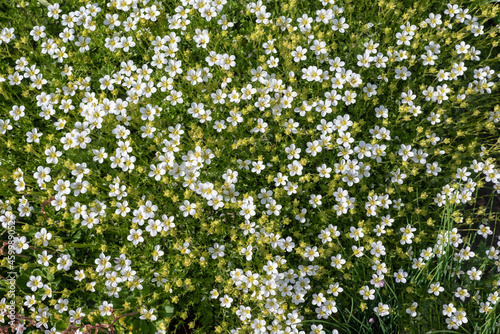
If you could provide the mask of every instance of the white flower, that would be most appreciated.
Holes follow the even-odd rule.
[[[103,316],[111,316],[111,315],[113,311],[113,304],[106,301],[104,301],[99,307],[99,311],[101,311],[100,315]]]
[[[70,268],[73,262],[73,261],[68,254],[64,254],[56,260],[58,264],[57,266],[57,270],[59,270],[63,269],[64,271],[68,271]]]
[[[357,93],[347,90],[344,92],[344,96],[342,97],[342,101],[344,101],[346,106],[351,105],[349,104],[353,104],[357,101],[355,99],[357,95]]]
[[[359,248],[356,246],[352,246],[353,253],[357,258],[358,256],[358,258],[363,256],[364,255],[363,250],[364,252],[364,247],[359,247]]]
[[[226,129],[226,125],[224,123],[226,122],[223,120],[219,121],[215,121],[213,127],[216,131],[220,133],[221,131],[222,133],[222,130]]]
[[[69,41],[73,41],[74,39],[74,34],[75,30],[71,28],[66,27],[59,35],[59,36],[65,44],[66,43]]]
[[[478,231],[477,233],[481,236],[485,238],[489,237],[488,236],[488,235],[492,235],[493,233],[490,228],[489,226],[482,224],[479,227]]]
[[[464,54],[468,53],[469,50],[471,46],[467,44],[463,41],[459,44],[455,45],[455,47],[457,54]]]
[[[184,244],[183,245],[178,247],[178,249],[181,253],[182,254],[187,254],[191,253],[190,249],[188,248],[190,244],[188,242],[184,242]]]
[[[332,284],[329,285],[329,289],[327,291],[328,294],[332,294],[333,296],[337,297],[339,293],[343,292],[343,288],[339,286],[339,282]]]
[[[466,317],[466,312],[464,311],[457,311],[451,316],[454,317],[456,319],[458,324],[460,325],[468,322],[468,319]]]
[[[302,175],[303,166],[301,164],[298,160],[295,160],[291,163],[293,164],[288,164],[287,167],[290,172],[290,176],[301,175]]]
[[[54,3],[56,4],[50,5],[47,7],[48,11],[47,15],[51,18],[56,19],[56,20],[59,19],[59,14],[61,13],[60,6],[58,3]]]
[[[251,313],[251,308],[243,305],[240,305],[239,309],[236,311],[236,315],[240,318],[241,321],[250,320],[252,316]]]
[[[273,68],[278,67],[279,62],[279,58],[273,57],[275,56],[270,56],[270,58],[266,63],[268,64],[269,68]]]
[[[375,95],[377,95],[377,90],[378,86],[377,85],[368,83],[363,89],[363,93],[364,91],[367,95],[367,97],[371,97]]]
[[[294,62],[296,62],[303,61],[307,59],[306,55],[307,51],[307,49],[305,49],[300,46],[298,46],[295,50],[291,52],[292,57],[294,57]]]
[[[362,55],[357,55],[357,59],[358,59],[357,65],[360,67],[364,67],[368,68],[370,67],[370,63],[373,62],[374,58],[370,56],[370,52],[366,52]]]
[[[402,144],[400,149],[398,152],[398,154],[402,156],[403,161],[407,161],[409,157],[410,158],[414,156],[414,154],[411,150],[411,145],[406,145]]]
[[[262,161],[258,161],[256,162],[252,162],[253,169],[252,167],[251,171],[257,174],[260,174],[263,169],[264,171],[265,166]]]
[[[307,145],[306,153],[311,154],[313,157],[317,155],[317,153],[321,152],[322,151],[322,147],[321,146],[317,140],[312,141],[314,142],[308,142]]]
[[[40,139],[43,134],[44,133],[39,133],[37,128],[33,128],[32,131],[30,131],[26,133],[27,137],[27,142],[29,143],[33,142],[38,144]]]
[[[432,174],[433,176],[437,176],[438,174],[442,169],[439,167],[437,162],[433,162],[432,164],[428,163],[426,165],[427,170],[426,173],[428,174]]]
[[[207,30],[205,30],[201,31],[200,29],[196,29],[195,32],[193,39],[196,43],[196,46],[199,47],[206,48],[208,43],[210,40],[209,35]]]
[[[74,279],[80,282],[86,277],[83,270],[75,270],[75,275]]]
[[[471,280],[474,280],[479,281],[481,278],[482,272],[481,270],[477,270],[474,266],[472,269],[467,271],[467,274]]]
[[[103,253],[101,253],[99,257],[100,258],[95,259],[94,263],[99,266],[95,269],[99,272],[102,271],[107,268],[111,267],[110,258],[110,256],[107,256]]]
[[[160,249],[160,245],[156,245],[154,248],[152,255],[153,255],[153,259],[154,261],[158,261],[158,258],[164,255],[164,252]]]
[[[234,26],[234,24],[233,22],[229,22],[225,14],[220,17],[222,18],[217,21],[217,23],[221,26],[223,30],[227,30],[228,26],[230,28]]]
[[[444,291],[444,288],[440,286],[440,282],[436,282],[436,283],[431,284],[429,289],[428,292],[428,293],[433,294],[436,296],[437,296],[442,292]]]
[[[216,299],[219,295],[218,291],[214,289],[210,291],[210,298],[212,299]]]
[[[224,245],[220,245],[217,243],[215,243],[214,246],[209,248],[209,252],[212,254],[212,258],[215,259],[218,257],[224,257],[224,252],[225,246]]]
[[[186,217],[189,215],[194,216],[196,213],[196,205],[195,203],[191,203],[187,200],[185,200],[183,205],[180,206],[181,213],[182,212],[183,212],[183,216]]]
[[[118,14],[109,14],[109,13],[105,15],[105,19],[106,18],[103,23],[104,25],[109,26],[107,27],[112,30],[116,27],[114,26],[120,26],[122,22],[117,19],[119,18]]]
[[[25,301],[23,305],[28,307],[32,310],[34,310],[35,309],[31,307],[37,302],[35,296],[36,295],[26,295],[25,297]],[[0,300],[0,305],[4,303],[5,302],[5,298],[3,298],[1,302]]]
[[[495,305],[500,299],[500,295],[498,291],[496,291],[494,292],[489,294],[487,300],[493,305]]]
[[[164,163],[161,163],[156,166],[152,164],[150,166],[151,171],[148,174],[148,176],[153,178],[157,181],[160,181],[163,175],[165,175],[166,172],[165,165]]]
[[[140,319],[143,320],[149,320],[154,321],[158,318],[154,315],[154,312],[157,311],[153,308],[152,308],[148,310],[146,309],[141,309],[141,314]]]
[[[364,286],[359,290],[359,294],[362,295],[363,299],[366,300],[374,300],[375,298],[375,291],[374,289],[370,289],[368,286]]]
[[[247,261],[251,261],[252,259],[253,254],[252,249],[254,248],[250,245],[245,248],[242,248],[240,254],[244,255]]]
[[[322,202],[321,201],[322,197],[321,195],[317,195],[313,194],[310,196],[311,198],[309,202],[312,206],[313,208],[317,208],[317,207],[321,206]]]
[[[314,261],[315,258],[320,256],[316,246],[313,247],[307,246],[304,251],[304,258],[306,258],[310,261]]]
[[[90,50],[89,43],[90,45],[91,40],[90,38],[86,38],[82,36],[80,36],[78,40],[78,41],[75,42],[75,45],[79,47],[80,54],[81,53]]]
[[[318,171],[320,177],[329,178],[330,178],[330,174],[332,170],[332,168],[328,167],[324,164],[320,165],[322,166],[317,167],[317,171]]]
[[[440,14],[435,15],[434,13],[430,13],[428,18],[425,21],[426,23],[430,25],[431,28],[435,28],[437,25],[441,25],[442,23]]]
[[[144,241],[144,239],[142,236],[142,230],[140,229],[136,230],[131,228],[130,233],[127,238],[127,240],[132,242],[135,247],[138,243],[140,243]]]
[[[438,56],[434,54],[431,50],[428,50],[426,54],[425,55],[421,55],[421,58],[423,62],[423,65],[427,66],[428,65],[435,65],[435,60],[438,59]],[[441,81],[440,79],[439,81]]]
[[[445,304],[441,307],[443,307],[443,312],[442,310],[443,315],[450,317],[455,313],[457,309],[455,307],[453,303],[448,303],[450,304]]]
[[[416,309],[418,306],[419,305],[415,302],[413,302],[411,307],[410,305],[410,307],[406,309],[406,313],[410,315],[412,317],[416,317],[417,315]]]
[[[46,30],[45,26],[34,26],[32,30],[30,31],[30,35],[32,36],[34,41],[38,41],[40,38],[44,38],[46,37],[45,28]]]
[[[480,303],[480,307],[479,312],[482,313],[489,313],[493,308],[491,306],[490,302],[487,301],[486,303],[482,302]]]
[[[359,239],[364,237],[363,228],[356,228],[352,226],[350,228],[350,232],[349,237],[355,239],[353,240],[358,241]]]
[[[48,245],[48,241],[52,239],[52,234],[49,232],[44,228],[43,227],[40,231],[35,234],[35,238],[41,241],[44,247]]]
[[[400,68],[396,68],[395,72],[396,72],[395,78],[398,79],[405,80],[409,77],[411,76],[411,72],[404,66]]]
[[[239,111],[236,112],[232,110],[228,113],[230,113],[230,116],[226,118],[226,121],[229,123],[233,126],[237,126],[239,122],[240,123],[244,121],[243,120],[242,113]],[[224,122],[223,120],[222,122]]]
[[[441,122],[440,117],[440,115],[433,112],[431,112],[429,117],[427,117],[427,119],[431,124],[432,125],[436,125],[434,124],[439,123]],[[443,95],[438,94],[438,97],[443,96]]]
[[[335,255],[337,256],[332,256],[331,259],[331,266],[337,269],[341,269],[342,267],[346,262],[346,260],[342,258],[343,257],[339,254]]]
[[[222,297],[219,299],[222,307],[228,308],[230,307],[233,300],[233,299],[226,294]]]
[[[389,313],[390,307],[386,304],[381,303],[383,302],[379,302],[377,307],[374,308],[374,312],[379,316],[384,316],[389,315]]]
[[[20,236],[22,237],[14,237],[13,241],[12,239],[14,249],[16,253],[17,254],[21,254],[23,250],[25,250],[29,248],[29,244],[25,241],[27,240],[25,236]]]
[[[37,262],[42,265],[48,267],[49,265],[49,260],[54,256],[48,254],[46,250],[45,250],[41,252],[43,253],[42,254],[38,254],[38,260]]]
[[[81,311],[81,307],[75,310],[71,310],[69,311],[70,317],[70,322],[73,323],[80,324],[81,322],[81,318],[85,317],[86,314]]]
[[[408,275],[409,274],[402,269],[399,269],[398,272],[395,272],[394,275],[396,282],[397,283],[406,283],[406,278]]]
[[[346,21],[347,20],[343,17],[339,18],[341,19],[333,19],[332,22],[332,30],[335,31],[339,31],[340,33],[344,33],[347,28],[348,30],[349,26],[349,25],[345,23]]]
[[[31,289],[33,292],[37,290],[37,289],[41,289],[43,286],[43,284],[41,280],[41,276],[35,276],[31,275],[27,284],[27,287],[31,288]]]
[[[177,103],[182,104],[183,102],[182,96],[183,94],[182,92],[174,90],[171,90],[169,95],[167,96],[166,100],[171,102],[169,103],[173,106],[175,106]]]
[[[491,249],[486,250],[486,252],[485,252],[488,257],[488,259],[493,260],[498,260],[499,258],[500,251],[494,247],[489,248]]]
[[[370,251],[371,254],[378,258],[386,254],[385,249],[385,248],[380,240],[379,241],[371,243],[371,247],[372,247]]]

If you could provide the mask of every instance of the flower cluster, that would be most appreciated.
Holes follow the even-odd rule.
[[[499,151],[494,135],[500,118],[497,64],[499,26],[492,23],[499,6],[433,2],[432,8],[417,1],[410,7],[391,1],[366,2],[323,0],[306,5],[296,1],[236,3],[224,0],[182,0],[174,6],[154,0],[85,1],[77,10],[71,3],[21,4],[15,10],[14,26],[2,28],[0,36],[0,91],[6,98],[0,120],[1,178],[0,220],[3,228],[17,226],[8,247],[22,272],[17,313],[36,322],[36,327],[50,334],[104,321],[115,323],[115,315],[137,310],[139,322],[120,318],[120,324],[131,331],[165,333],[173,328],[172,319],[196,318],[187,325],[202,332],[259,333],[309,333],[379,331],[481,330],[495,332],[495,308],[499,300],[500,240],[484,204],[471,214],[470,209],[481,201],[477,194],[486,185],[500,194],[500,169],[495,159]],[[7,310],[7,298],[1,299],[0,310]]]

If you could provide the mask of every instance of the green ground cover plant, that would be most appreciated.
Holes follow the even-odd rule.
[[[291,0],[248,1],[222,0],[71,0],[4,0],[0,2],[0,261],[0,333],[273,333],[326,334],[347,333],[500,333],[500,232],[499,217],[500,171],[498,166],[500,105],[499,3],[483,1]]]

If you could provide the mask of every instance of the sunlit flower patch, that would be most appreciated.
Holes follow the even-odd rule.
[[[499,331],[500,239],[498,219],[500,186],[498,125],[500,120],[498,5],[476,1],[322,1],[142,0],[27,2],[23,0],[0,3],[0,221],[2,225],[2,270],[0,332],[33,333],[174,333],[178,330],[200,333],[419,333],[434,332],[494,333]]]

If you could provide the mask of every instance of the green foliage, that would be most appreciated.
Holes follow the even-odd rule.
[[[68,333],[103,331],[158,334],[190,330],[195,333],[390,333],[495,333],[498,329],[500,246],[498,219],[500,186],[498,124],[500,117],[498,81],[500,68],[498,5],[489,1],[324,1],[271,0],[262,2],[216,1],[81,0],[60,2],[9,0],[0,2],[0,220],[2,224],[2,277],[16,276],[2,281],[0,311],[15,303],[16,325],[31,333],[53,332]],[[6,330],[9,318],[4,314],[0,325]]]

